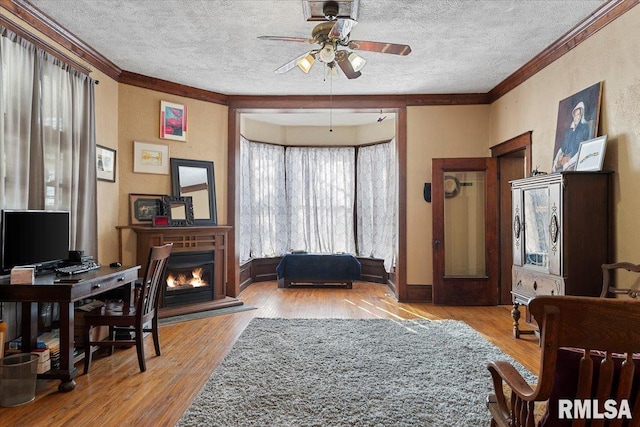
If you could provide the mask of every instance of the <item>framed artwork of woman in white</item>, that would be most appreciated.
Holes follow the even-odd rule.
[[[580,144],[584,141],[595,138],[598,128],[602,86],[602,81],[578,92],[563,100],[559,104],[552,172],[561,172],[575,169]]]

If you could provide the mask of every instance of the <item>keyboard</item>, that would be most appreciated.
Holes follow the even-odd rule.
[[[85,262],[87,263],[77,264],[61,267],[56,268],[55,271],[56,275],[60,276],[65,275],[69,276],[86,272],[100,268],[100,265],[94,262]]]

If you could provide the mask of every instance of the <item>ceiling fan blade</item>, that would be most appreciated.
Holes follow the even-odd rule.
[[[348,79],[353,79],[357,78],[361,76],[361,72],[354,70],[352,65],[348,59],[348,56],[345,51],[340,51],[336,57],[335,61],[344,73]]]
[[[406,56],[411,52],[411,48],[408,45],[368,41],[353,40],[348,43],[348,47],[355,50],[362,50],[382,53],[400,55]]]
[[[296,37],[276,36],[258,36],[258,39],[265,40],[285,41],[298,42],[303,42],[312,44],[316,42],[312,39]]]
[[[357,21],[349,19],[338,19],[331,29],[328,35],[329,38],[341,40],[348,36],[352,29],[357,23]]]
[[[305,53],[294,59],[288,62],[275,70],[276,75],[277,74],[281,74],[289,71],[297,66],[297,62],[301,59],[305,57],[310,54],[313,54],[313,50]]]

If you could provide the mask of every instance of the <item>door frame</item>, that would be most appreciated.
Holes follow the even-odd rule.
[[[479,158],[441,158],[432,160],[432,170],[433,248],[433,303],[448,305],[496,305],[498,300],[499,247],[497,234],[498,230],[498,212],[496,208],[498,200],[498,188],[497,159],[489,157]],[[444,205],[444,172],[484,171],[486,176],[485,193],[485,276],[445,276]]]
[[[507,181],[526,177],[532,169],[532,131],[528,131],[494,146],[490,148],[492,156],[498,160],[499,198],[498,202],[499,210],[499,218],[498,229],[499,237],[500,271],[498,279],[498,286],[499,304],[507,305],[512,303],[511,289],[512,285],[511,265],[513,264],[511,222],[511,188]],[[505,162],[512,161],[518,158],[523,158],[522,175],[512,175],[510,168],[505,167]]]
[[[237,297],[241,291],[239,245],[239,211],[240,189],[238,184],[240,180],[240,137],[241,117],[243,113],[293,113],[307,110],[330,109],[350,109],[354,112],[390,112],[396,114],[396,140],[398,179],[398,193],[397,258],[388,279],[387,285],[399,301],[408,300],[407,283],[407,155],[407,114],[406,101],[402,98],[375,97],[364,100],[360,97],[351,96],[325,97],[260,97],[244,96],[231,98],[228,107],[228,125],[227,129],[228,139],[227,202],[227,223],[234,228],[229,234],[227,244],[228,250],[227,295]]]

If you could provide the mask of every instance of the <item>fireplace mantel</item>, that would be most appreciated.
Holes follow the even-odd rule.
[[[197,251],[213,251],[215,267],[213,300],[211,301],[173,307],[159,308],[159,318],[238,305],[242,305],[241,301],[226,295],[227,276],[226,255],[228,236],[231,226],[204,226],[182,227],[164,227],[130,226],[129,228],[134,231],[137,237],[136,252],[136,262],[145,270],[150,247],[169,243],[173,243],[172,253],[181,253]]]

